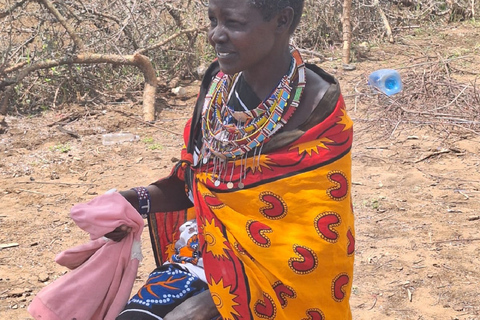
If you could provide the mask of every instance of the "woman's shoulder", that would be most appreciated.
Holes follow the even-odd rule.
[[[324,71],[323,70],[315,66],[316,67],[313,71],[311,67],[306,69],[306,75],[307,81],[304,94],[304,102],[312,105],[312,108],[315,108],[328,89],[333,83],[333,76],[331,79],[323,76],[329,75],[324,72],[320,73],[319,70]]]
[[[285,127],[286,132],[287,131],[296,129],[302,126],[310,120],[312,114],[316,114],[320,113],[322,119],[326,118],[334,109],[336,101],[333,103],[324,99],[325,96],[328,91],[335,91],[338,84],[334,77],[329,74],[322,69],[315,65],[307,64],[306,67],[306,84],[299,107]]]

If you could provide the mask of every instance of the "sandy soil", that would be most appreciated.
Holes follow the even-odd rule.
[[[357,94],[365,89],[365,79],[370,72],[380,67],[399,68],[413,64],[422,56],[480,55],[480,34],[478,26],[467,24],[429,32],[410,31],[395,44],[368,48],[367,52],[359,52],[356,71],[343,71],[337,58],[320,65],[340,80],[351,116],[355,121],[355,141],[353,153],[353,192],[357,238],[355,278],[351,302],[355,320],[403,319],[480,319],[480,235],[480,136],[470,131],[441,131],[438,127],[410,121],[390,123],[381,101]],[[112,188],[123,189],[146,184],[168,173],[179,154],[182,129],[191,112],[198,82],[187,86],[187,95],[180,99],[166,92],[161,93],[157,121],[153,126],[140,121],[141,105],[127,103],[89,108],[78,106],[66,106],[35,116],[13,114],[6,117],[7,130],[0,135],[0,246],[0,319],[31,319],[25,309],[38,291],[65,273],[66,269],[54,263],[55,254],[88,240],[87,234],[78,228],[69,217],[69,211],[73,204],[86,201]],[[136,288],[143,282],[154,265],[146,229],[143,238],[144,258],[139,271]],[[119,131],[130,132],[140,137],[137,141],[108,146],[102,144],[102,134]],[[466,67],[470,72],[458,73],[463,81],[472,81],[480,71],[479,59]]]

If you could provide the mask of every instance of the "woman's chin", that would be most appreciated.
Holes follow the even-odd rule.
[[[241,71],[242,70],[237,70],[239,69],[229,64],[221,63],[223,62],[219,61],[219,66],[221,71],[225,74],[229,75],[233,75]]]

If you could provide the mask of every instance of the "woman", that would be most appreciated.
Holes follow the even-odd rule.
[[[351,163],[352,123],[347,114],[337,81],[316,66],[304,64],[298,51],[290,45],[290,37],[299,23],[303,8],[303,0],[210,0],[208,10],[211,25],[208,34],[209,42],[215,49],[217,60],[210,66],[203,81],[193,116],[185,131],[186,148],[182,152],[182,159],[169,176],[147,187],[121,192],[142,214],[147,215],[157,261],[160,266],[166,257],[165,252],[180,253],[185,246],[171,247],[180,238],[176,228],[195,217],[198,224],[198,246],[190,247],[191,257],[205,269],[179,268],[185,272],[197,273],[209,285],[201,286],[196,278],[187,298],[184,294],[167,316],[156,314],[152,305],[165,303],[165,299],[153,298],[143,301],[148,294],[158,297],[154,287],[166,288],[165,281],[155,287],[155,279],[168,272],[168,281],[175,272],[169,265],[153,272],[147,283],[129,303],[120,319],[209,319],[219,313],[223,319],[351,319],[349,299],[352,282],[354,243],[354,229],[351,202]],[[124,227],[109,234],[112,239],[120,240],[127,231]],[[195,206],[194,214],[186,209]]]

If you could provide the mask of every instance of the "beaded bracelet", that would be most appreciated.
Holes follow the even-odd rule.
[[[150,212],[151,200],[150,195],[146,187],[136,187],[131,189],[132,190],[136,192],[138,198],[139,206],[138,212],[140,213],[143,218],[147,218],[147,217]]]

